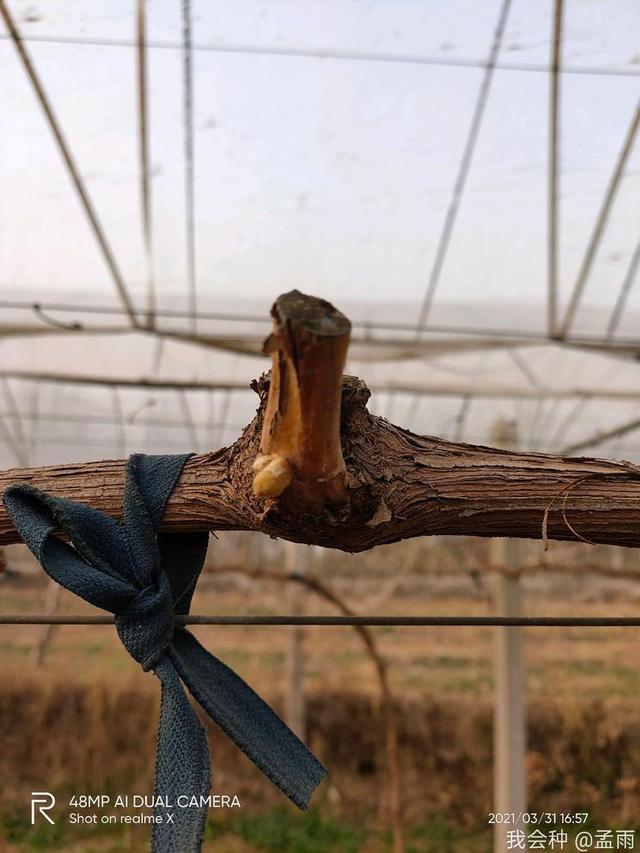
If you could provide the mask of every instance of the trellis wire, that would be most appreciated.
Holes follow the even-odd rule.
[[[34,92],[44,113],[79,199],[82,205],[109,271],[123,307],[133,327],[138,328],[139,324],[128,289],[105,232],[100,222],[68,143],[38,74],[27,50],[23,39],[15,23],[5,0],[0,0],[0,15],[3,19],[20,60],[23,68],[31,83]]]
[[[549,113],[548,195],[548,239],[547,262],[547,330],[550,337],[556,337],[558,296],[559,258],[559,210],[560,122],[560,77],[564,0],[554,0],[552,51],[550,82]]]
[[[467,336],[481,336],[503,339],[507,341],[516,340],[526,343],[544,343],[548,341],[548,336],[537,331],[518,328],[514,329],[448,324],[435,324],[427,323],[420,331],[438,335],[457,334]],[[125,312],[117,306],[49,302],[25,301],[6,299],[0,299],[0,308],[33,312],[42,320],[49,324],[64,325],[50,317],[42,318],[43,311],[63,311],[69,313],[83,313],[116,316],[122,316]],[[268,315],[199,310],[197,316],[199,320],[216,321],[227,323],[254,323],[266,326],[272,321]],[[352,322],[352,328],[366,330],[363,340],[368,340],[367,336],[373,331],[381,331],[415,333],[415,323],[361,320],[355,318]],[[187,310],[158,308],[155,313],[155,317],[192,320],[195,315]],[[578,336],[572,336],[569,342],[576,345],[594,345],[603,344],[602,335],[582,334]],[[637,337],[616,337],[616,344],[636,345],[640,342]],[[71,330],[82,330],[82,324],[67,327]],[[372,338],[375,343],[382,342],[377,338]],[[107,327],[98,331],[109,331]]]
[[[140,193],[143,247],[144,276],[147,294],[147,307],[146,326],[151,329],[155,323],[155,289],[153,267],[152,233],[153,235],[151,193],[149,127],[147,81],[146,33],[146,0],[137,0],[136,18],[137,46],[138,117],[139,135]]]
[[[482,59],[446,57],[441,55],[431,55],[345,50],[321,48],[316,49],[296,46],[287,46],[194,42],[191,47],[194,52],[282,57],[326,61],[346,61],[477,69],[486,69],[488,62]],[[127,38],[117,38],[62,35],[40,35],[31,32],[22,36],[25,42],[74,46],[89,46],[123,48],[135,48],[135,42]],[[562,70],[564,75],[582,75],[586,76],[632,78],[640,76],[640,71],[629,65],[621,67],[576,65],[565,65]],[[549,73],[549,66],[545,63],[536,64],[523,62],[503,61],[495,65],[498,71],[514,72]],[[183,46],[177,41],[169,39],[148,39],[146,47],[160,50],[177,51]],[[5,41],[8,37],[0,32],[0,41]]]
[[[188,305],[191,316],[191,332],[197,332],[198,313],[197,308],[196,257],[195,240],[195,185],[193,107],[193,73],[191,0],[182,0],[182,43],[183,65],[183,119],[184,141],[186,245]]]
[[[420,311],[416,331],[418,336],[421,335],[431,309],[446,257],[461,201],[463,196],[475,148],[484,116],[497,59],[499,54],[512,0],[504,0],[499,15],[478,96],[473,112],[471,123],[466,139],[461,160],[441,232]]]
[[[372,627],[380,626],[401,627],[640,627],[640,617],[534,617],[456,616],[338,616],[238,615],[230,616],[214,615],[175,616],[175,622],[177,626],[190,625],[238,626],[252,625],[261,626],[351,626],[358,625]],[[11,625],[41,625],[45,624],[78,626],[99,625],[111,625],[115,623],[115,617],[107,615],[81,615],[5,614],[0,616],[0,624]]]

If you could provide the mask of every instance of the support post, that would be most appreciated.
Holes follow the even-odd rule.
[[[289,726],[302,740],[306,740],[306,706],[304,686],[304,627],[292,625],[289,629],[289,642],[286,661],[286,677],[285,720]],[[310,559],[309,547],[291,542],[285,542],[285,564],[287,576],[293,574],[305,577]],[[301,615],[305,589],[301,583],[288,584],[288,612],[293,615]]]
[[[516,627],[500,627],[495,629],[494,761],[494,812],[520,814],[526,810],[526,733],[524,668],[521,630]],[[522,612],[522,593],[517,571],[519,558],[517,541],[512,539],[493,539],[491,543],[491,562],[502,567],[503,571],[496,573],[496,616],[520,616]],[[515,422],[498,419],[492,428],[492,442],[499,447],[512,450],[518,441]],[[494,834],[494,853],[503,853],[507,848],[507,833],[516,829],[527,830],[521,822],[517,824],[496,823]]]

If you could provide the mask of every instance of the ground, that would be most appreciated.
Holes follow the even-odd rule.
[[[28,791],[54,789],[62,797],[75,790],[150,790],[157,707],[157,682],[128,657],[112,627],[56,627],[43,666],[35,669],[32,656],[41,628],[0,626],[1,675],[4,687],[0,701],[0,774],[7,781],[0,796],[2,851],[46,849],[88,853],[130,853],[147,849],[147,830],[83,830],[57,823],[56,828],[29,827]],[[390,849],[386,788],[388,781],[380,726],[377,675],[360,637],[350,628],[317,627],[305,630],[306,689],[309,702],[309,740],[332,772],[317,794],[310,814],[300,817],[212,726],[210,732],[216,791],[240,792],[243,809],[212,814],[204,849],[219,852],[275,851],[380,853]],[[400,735],[407,852],[490,851],[492,677],[493,630],[485,628],[373,628],[373,636],[387,664]],[[636,666],[638,630],[627,628],[533,628],[525,630],[527,700],[529,704],[529,779],[532,807],[557,811],[584,810],[595,829],[638,827],[640,782],[640,669]],[[417,595],[412,583],[383,594],[384,582],[373,573],[364,588],[361,574],[351,581],[328,570],[327,582],[368,613],[488,615],[492,610],[489,585],[426,583]],[[282,705],[289,628],[201,626],[193,629],[198,638],[278,707]],[[530,585],[526,598],[527,613],[550,615],[638,615],[637,586],[630,580],[606,597],[596,582],[587,595],[583,579],[568,585]],[[236,582],[204,576],[192,608],[193,613],[281,613],[287,609],[284,587],[261,581]],[[3,613],[43,611],[44,585],[4,579],[0,592]],[[93,610],[67,592],[61,594],[59,612],[85,613]],[[302,606],[309,613],[331,613],[330,606],[308,593]]]

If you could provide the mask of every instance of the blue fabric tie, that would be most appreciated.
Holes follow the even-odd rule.
[[[121,523],[81,503],[55,497],[29,486],[11,486],[4,494],[4,504],[18,532],[51,578],[89,602],[115,614],[118,634],[128,652],[147,670],[153,670],[161,682],[161,705],[156,758],[155,795],[175,804],[179,794],[206,798],[210,789],[210,764],[205,733],[188,699],[183,683],[216,724],[298,807],[307,809],[312,792],[328,771],[261,698],[241,678],[208,651],[185,629],[175,625],[174,615],[188,615],[194,589],[206,556],[207,533],[169,534],[157,533],[165,505],[189,456],[131,456],[128,461]],[[177,808],[174,823],[154,823],[152,842],[153,853],[191,853],[200,850],[207,812],[206,801],[203,807]],[[71,545],[53,535],[61,528]],[[155,813],[161,817],[166,810],[156,805]]]

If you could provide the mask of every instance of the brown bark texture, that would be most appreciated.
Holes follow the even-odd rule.
[[[368,389],[361,380],[345,376],[342,381],[340,434],[346,470],[347,504],[311,508],[290,496],[287,488],[275,502],[261,498],[253,493],[253,463],[260,450],[269,379],[266,375],[253,384],[261,399],[257,414],[232,447],[191,457],[169,501],[162,525],[165,530],[249,530],[300,542],[356,552],[411,537],[438,534],[543,538],[546,513],[548,538],[640,547],[640,470],[630,463],[509,451],[453,442],[429,436],[419,436],[367,412]],[[14,483],[28,483],[58,495],[84,502],[112,516],[120,517],[125,465],[124,459],[28,469],[14,469],[0,473],[0,493]],[[0,545],[20,541],[3,507],[0,511]]]

